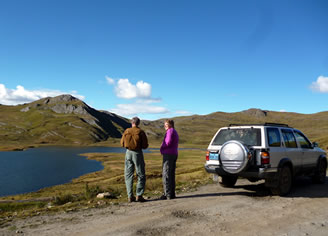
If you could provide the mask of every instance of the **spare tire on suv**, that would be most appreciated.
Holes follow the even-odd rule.
[[[220,151],[220,161],[221,165],[225,172],[232,174],[240,173],[242,171],[246,168],[250,156],[250,152],[248,148],[243,144],[240,142],[235,140],[231,140],[224,143]]]

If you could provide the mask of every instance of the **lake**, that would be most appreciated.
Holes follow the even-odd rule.
[[[117,147],[41,147],[22,151],[0,152],[0,196],[13,195],[36,191],[42,188],[62,184],[69,182],[73,179],[85,174],[97,171],[102,170],[103,166],[100,162],[93,160],[88,160],[86,157],[78,155],[82,153],[101,152],[124,153],[126,149]]]

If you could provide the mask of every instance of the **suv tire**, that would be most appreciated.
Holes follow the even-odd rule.
[[[248,163],[248,160],[249,150],[245,145],[240,142],[235,140],[231,140],[224,143],[220,151],[220,160],[222,167],[224,171],[230,174],[235,174],[239,173],[245,169]]]
[[[324,159],[320,159],[319,162],[319,163],[313,177],[312,176],[312,181],[315,183],[320,184],[324,184],[326,180],[326,173],[327,163]]]
[[[219,184],[224,187],[232,187],[236,184],[238,177],[236,176],[220,176],[219,179]]]
[[[277,187],[272,187],[271,190],[272,194],[281,196],[285,196],[286,195],[290,192],[292,184],[292,173],[290,167],[286,165],[284,165],[280,170],[278,173],[278,183]]]

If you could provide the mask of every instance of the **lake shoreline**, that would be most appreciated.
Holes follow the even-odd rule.
[[[72,179],[66,182],[61,184],[44,187],[37,190],[24,193],[9,195],[4,196],[0,196],[0,200],[21,199],[29,199],[28,195],[33,199],[39,197],[34,197],[34,195],[38,196],[40,192],[41,193],[47,195],[45,192],[49,190],[51,193],[51,189],[57,186],[61,186],[71,184],[75,181],[80,182],[78,181],[83,181],[85,176],[95,173],[103,171],[105,168],[105,162],[104,156],[114,156],[115,158],[119,157],[124,163],[124,153],[105,153],[107,152],[101,153],[94,154],[96,153],[90,153],[86,150],[86,152],[82,151],[81,153],[77,154],[84,157],[89,160],[94,160],[100,163],[103,167],[103,169],[93,172],[86,173],[78,177]],[[54,145],[49,146],[43,145],[41,146],[34,146],[33,148],[56,147],[86,147],[84,148],[93,147],[99,147],[94,145],[86,146],[82,146],[60,145],[62,146]],[[195,148],[183,147],[185,145],[181,145],[180,150],[182,151],[199,152],[203,152],[205,149],[199,147]],[[159,146],[155,146],[148,149],[149,153],[156,156],[161,159],[161,155],[159,153]],[[105,148],[117,148],[119,147],[107,146],[98,146]],[[156,150],[149,150],[149,149],[154,149]],[[123,174],[123,169],[122,172]]]
[[[75,144],[71,143],[67,144],[59,143],[42,143],[36,144],[16,145],[0,146],[0,152],[5,151],[23,151],[34,148],[47,147],[107,147],[112,148],[121,147],[120,143],[120,139],[115,140],[105,141],[100,142],[85,144]],[[202,149],[207,148],[207,145],[193,144],[187,143],[189,144],[179,144],[179,148],[191,148]],[[149,145],[148,149],[151,148],[158,148],[161,146],[161,142],[152,140],[149,140]]]
[[[122,194],[125,195],[124,172],[124,153],[82,153],[78,154],[85,157],[89,160],[94,160],[101,163],[103,169],[93,172],[87,173],[76,178],[71,179],[69,182],[65,183],[42,188],[36,191],[26,193],[3,196],[0,197],[0,201],[9,201],[13,200],[16,202],[23,200],[29,200],[46,198],[45,199],[60,195],[80,193],[84,191],[86,182],[91,186],[99,186],[103,187],[109,185],[108,182],[113,182],[115,189],[117,184],[123,186]],[[147,171],[146,173],[150,176],[147,183],[149,185],[161,185],[161,172],[162,158],[159,152],[150,152],[144,154],[145,158]],[[203,150],[181,150],[181,153],[188,153],[195,155],[194,153],[203,154]],[[156,178],[156,184],[152,182],[152,178]],[[203,167],[201,163],[197,165],[202,169]],[[180,160],[183,158],[184,154],[180,155]],[[191,166],[191,163],[187,164]]]
[[[6,197],[14,197],[18,195],[33,193],[40,191],[45,188],[57,185],[66,184],[79,177],[96,171],[100,171],[104,168],[102,162],[100,161],[90,159],[84,154],[94,152],[98,153],[105,152],[121,153],[125,150],[119,147],[90,146],[74,147],[66,145],[67,146],[42,146],[35,148],[31,148],[24,151],[17,152],[13,151],[3,152],[0,159],[0,172],[1,198]]]

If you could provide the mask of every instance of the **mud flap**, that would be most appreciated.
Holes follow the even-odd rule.
[[[265,187],[270,188],[274,188],[278,187],[279,181],[278,175],[279,176],[277,173],[272,173],[268,174],[265,178]]]

